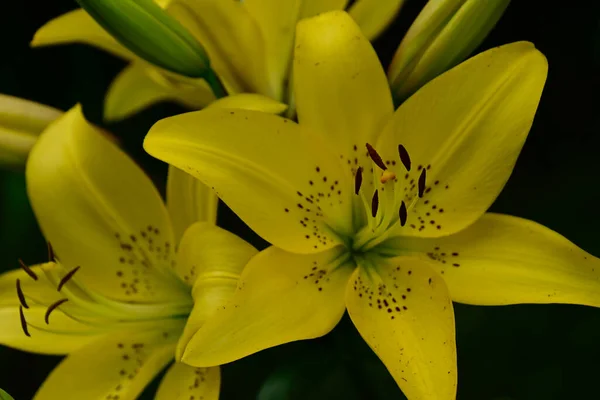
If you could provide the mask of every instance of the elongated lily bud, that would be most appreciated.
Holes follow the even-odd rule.
[[[396,102],[400,103],[425,84],[440,74],[460,63],[479,45],[495,25],[509,4],[510,0],[430,0],[425,6],[412,25],[396,51],[388,72],[388,76]]]
[[[81,7],[85,9],[96,21],[100,25],[124,46],[146,61],[170,71],[186,76],[196,78],[206,77],[211,71],[208,57],[202,45],[176,20],[169,15],[153,0],[77,0]]]
[[[0,166],[24,167],[28,155],[38,136],[46,127],[50,123],[63,114],[62,111],[44,105],[14,97],[0,94]]]
[[[14,400],[12,396],[11,396],[7,393],[4,390],[0,389],[0,400]]]

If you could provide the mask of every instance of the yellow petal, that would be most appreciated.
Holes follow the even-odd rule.
[[[302,0],[301,4],[300,17],[301,19],[304,18],[312,17],[321,13],[334,10],[344,10],[348,4],[348,0]]]
[[[365,145],[375,134],[379,133],[393,113],[392,99],[383,69],[372,46],[365,38],[357,26],[345,12],[333,11],[299,22],[297,32],[294,65],[294,91],[299,123],[327,138],[338,151],[350,151],[353,145],[358,145],[362,153]]]
[[[271,98],[259,94],[251,93],[242,93],[228,96],[219,99],[211,103],[208,107],[217,108],[225,108],[242,109],[260,111],[275,114],[280,114],[287,110],[288,106]]]
[[[353,19],[357,22],[365,36],[370,40],[374,39],[382,33],[393,21],[403,5],[404,0],[357,0],[350,9],[349,12]]]
[[[284,85],[289,71],[296,24],[299,17],[302,0],[245,0],[243,3],[248,11],[256,21],[260,28],[265,42],[265,51],[267,60],[270,84],[274,91],[274,99],[282,99]]]
[[[182,357],[182,362],[196,366],[212,366],[227,363],[268,348],[294,341],[319,337],[327,333],[338,323],[344,312],[343,295],[346,283],[352,271],[351,265],[344,265],[343,250],[335,249],[313,255],[301,255],[289,253],[272,247],[256,255],[245,268],[239,285],[230,303],[208,320],[189,342]]]
[[[129,301],[175,301],[184,294],[183,285],[171,270],[170,264],[173,256],[174,238],[166,208],[152,183],[140,168],[101,134],[99,129],[87,123],[78,105],[53,123],[42,133],[29,158],[26,170],[28,194],[39,223],[47,240],[51,242],[61,262],[69,268],[82,266],[77,276],[87,287],[114,299]],[[136,285],[135,281],[142,276],[147,284]]]
[[[133,331],[120,332],[95,341],[71,354],[60,363],[52,372],[35,395],[34,400],[77,399],[107,399],[134,400],[151,380],[173,359],[174,342],[181,324],[166,322],[163,330],[137,332]]]
[[[44,320],[48,305],[65,297],[49,282],[43,270],[49,270],[55,267],[54,263],[48,263],[43,265],[30,267],[39,279],[34,280],[21,269],[10,271],[0,275],[0,344],[25,351],[44,354],[63,354],[71,352],[86,345],[97,338],[98,333],[88,326],[71,319],[61,312],[52,313],[51,327]],[[21,325],[19,306],[20,302],[17,295],[16,284],[18,279],[28,307],[23,309],[29,337],[25,334]],[[66,303],[63,307],[69,307]],[[38,303],[43,300],[44,304]]]
[[[394,56],[388,71],[388,76],[397,102],[401,102],[423,85],[441,73],[459,63],[478,47],[502,15],[511,0],[482,1],[476,0],[439,0],[428,2],[417,17],[404,37]]]
[[[177,18],[198,40],[202,44],[209,56],[212,66],[221,78],[231,85],[235,92],[246,91],[260,93],[277,99],[275,88],[271,87],[269,83],[270,73],[267,69],[264,39],[258,25],[243,3],[236,0],[181,0],[170,5],[169,12]]]
[[[23,166],[32,147],[36,141],[39,134],[48,124],[63,114],[60,110],[34,102],[7,95],[0,94],[0,165],[17,166]]]
[[[488,213],[463,231],[447,237],[435,239],[398,238],[388,244],[393,247],[399,245],[408,252],[418,252],[423,259],[428,261],[445,278],[453,300],[464,303],[482,305],[497,305],[527,303],[558,303],[579,304],[600,307],[600,260],[582,250],[559,234],[535,222],[506,215]]]
[[[162,101],[174,101],[191,109],[201,109],[215,99],[214,95],[204,80],[194,80],[190,82],[169,80],[157,69],[142,62],[134,61],[121,72],[112,82],[106,95],[104,107],[104,118],[108,121],[118,121],[138,112],[155,103]]]
[[[368,270],[359,267],[350,279],[346,293],[346,302],[351,319],[361,335],[385,365],[407,398],[413,400],[454,400],[456,395],[457,371],[454,317],[452,303],[444,281],[427,263],[417,259],[399,257],[383,261],[379,265],[367,266]]]
[[[216,224],[218,199],[214,192],[200,181],[189,174],[173,166],[169,166],[167,182],[167,206],[172,222],[175,235],[175,242],[178,243],[186,229],[195,222],[203,221]]]
[[[180,363],[175,362],[167,371],[158,389],[155,400],[218,400],[220,388],[220,367],[208,368],[196,368]]]
[[[165,119],[154,125],[145,139],[144,146],[148,153],[181,169],[188,172],[216,190],[220,198],[254,230],[264,238],[277,246],[292,252],[317,252],[334,246],[341,241],[330,229],[348,232],[351,224],[351,203],[352,193],[349,175],[338,161],[340,156],[330,153],[319,137],[304,131],[292,121],[268,114],[253,111],[210,108]]]
[[[101,27],[82,9],[78,9],[62,15],[48,22],[36,32],[30,46],[36,47],[61,44],[80,43],[91,45],[102,49],[126,60],[132,60],[137,57],[114,39]]]
[[[528,42],[518,42],[489,50],[470,59],[428,83],[399,107],[390,123],[386,128],[376,146],[383,159],[399,160],[398,147],[401,143],[411,156],[412,168],[408,174],[400,162],[390,168],[400,178],[395,190],[397,210],[402,199],[409,209],[407,223],[402,229],[398,223],[396,234],[430,237],[444,236],[459,231],[479,218],[490,206],[502,189],[509,177],[532,123],[547,74],[546,58]],[[418,197],[418,183],[423,168],[427,168],[423,197]]]
[[[211,317],[215,312],[229,302],[234,292],[243,269],[251,258],[258,253],[256,249],[237,236],[210,223],[197,223],[187,229],[181,241],[178,251],[177,271],[183,281],[193,287],[194,307],[187,321],[185,329],[179,341],[177,349],[177,357],[179,358],[191,338],[207,319]]]

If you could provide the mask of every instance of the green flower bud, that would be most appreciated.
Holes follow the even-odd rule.
[[[4,390],[0,389],[0,400],[14,400],[12,396],[11,396],[7,393]]]
[[[0,95],[0,166],[8,166],[18,168],[23,168],[30,151],[37,140],[38,136],[46,127],[50,123],[63,114],[62,111],[44,105],[14,97],[5,95]]]
[[[209,59],[202,45],[176,20],[169,15],[153,0],[77,0],[81,7],[85,9],[96,21],[118,41],[141,58],[155,65],[175,73],[194,78],[202,78],[209,74],[210,66]]]
[[[470,55],[479,45],[496,24],[509,4],[510,0],[429,0],[404,37],[394,56],[388,72],[388,76],[396,102],[400,103],[425,84],[440,74],[458,64]]]

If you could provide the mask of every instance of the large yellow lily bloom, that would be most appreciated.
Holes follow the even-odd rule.
[[[28,160],[26,174],[29,197],[45,237],[52,243],[58,259],[41,265],[10,271],[0,276],[0,343],[30,352],[68,355],[50,375],[34,397],[38,400],[71,399],[135,399],[152,379],[174,359],[178,345],[185,346],[195,330],[229,299],[234,290],[243,267],[256,250],[238,237],[215,226],[217,198],[204,186],[196,185],[182,172],[171,168],[168,189],[169,212],[149,179],[132,161],[83,117],[80,107],[75,107],[51,124],[41,135]],[[156,399],[218,399],[220,384],[219,367],[195,368],[177,362],[170,367],[159,388]]]
[[[230,94],[245,92],[259,93],[279,101],[290,102],[292,95],[289,91],[290,64],[295,26],[298,20],[326,11],[346,8],[349,0],[156,0],[158,4],[166,10],[189,30],[203,46],[208,54],[213,68]],[[105,100],[105,119],[110,120],[122,119],[158,101],[173,100],[193,109],[200,109],[215,99],[205,80],[191,79],[165,71],[144,61],[119,44],[107,33],[81,8],[49,21],[35,35],[31,45],[40,46],[79,42],[93,45],[131,62],[112,83]],[[358,0],[348,10],[369,38],[374,38],[384,30],[392,21],[402,5],[404,0]]]
[[[532,221],[486,212],[508,179],[532,123],[547,75],[547,59],[528,42],[513,43],[479,54],[428,83],[394,112],[385,74],[371,45],[347,14],[333,11],[299,23],[297,31],[294,64],[298,123],[277,116],[240,110],[208,109],[160,120],[145,137],[145,149],[152,155],[193,174],[209,186],[256,232],[275,245],[256,255],[246,267],[231,304],[194,334],[181,359],[194,366],[209,366],[228,362],[282,343],[321,336],[332,330],[347,309],[360,334],[377,354],[410,400],[455,399],[457,378],[455,332],[452,301],[482,305],[525,303],[570,303],[600,306],[600,260],[583,251],[560,235]]]

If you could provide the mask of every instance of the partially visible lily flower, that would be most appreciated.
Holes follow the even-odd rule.
[[[216,198],[206,187],[192,185],[183,172],[171,168],[168,192],[171,216],[149,178],[122,152],[83,117],[80,107],[76,106],[53,123],[41,134],[28,159],[26,170],[28,194],[44,235],[51,242],[54,253],[50,262],[30,267],[21,261],[22,269],[10,271],[0,276],[0,343],[29,352],[68,355],[52,372],[36,394],[35,399],[135,399],[155,376],[174,359],[179,341],[185,345],[196,329],[226,303],[234,290],[243,267],[256,252],[254,248],[236,236],[215,226]],[[176,362],[169,368],[158,389],[156,399],[218,399],[220,384],[219,367],[195,368]]]
[[[510,0],[495,0],[491,1],[469,0],[429,0],[404,37],[394,56],[388,71],[388,75],[394,98],[397,103],[401,103],[423,85],[440,74],[458,64],[471,54],[493,28],[509,5]]]
[[[386,76],[370,43],[350,17],[342,12],[330,12],[298,23],[294,63],[298,123],[282,117],[243,110],[208,109],[164,119],[153,126],[145,140],[145,149],[152,155],[190,173],[212,188],[251,228],[274,245],[255,256],[245,268],[232,301],[194,334],[182,354],[182,362],[203,367],[229,362],[276,345],[326,335],[347,311],[363,338],[378,355],[409,400],[455,399],[457,378],[455,328],[452,301],[483,305],[526,303],[569,303],[600,306],[600,262],[560,235],[530,220],[486,212],[508,179],[531,126],[547,75],[547,60],[531,43],[519,42],[496,48],[475,56],[425,85],[395,111]]]
[[[7,95],[0,94],[0,166],[16,168],[23,168],[29,153],[39,135],[46,127],[50,123],[62,115],[62,111],[34,102]]]
[[[262,94],[281,102],[292,103],[292,95],[290,87],[290,65],[295,27],[298,20],[326,11],[346,8],[349,0],[155,0],[162,7],[188,30],[206,50],[212,67],[230,94],[245,92]],[[131,62],[112,83],[105,100],[105,119],[110,120],[120,120],[158,101],[172,100],[192,109],[201,109],[216,98],[204,79],[193,79],[173,73],[145,61],[121,45],[105,31],[82,8],[63,15],[47,23],[34,36],[31,46],[43,46],[77,42],[93,45]],[[356,0],[348,10],[370,39],[380,34],[394,18],[403,4],[403,0]]]

